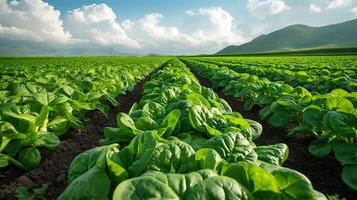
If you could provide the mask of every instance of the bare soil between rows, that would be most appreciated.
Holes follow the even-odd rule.
[[[71,162],[80,153],[99,145],[98,142],[102,137],[104,127],[116,127],[116,122],[115,117],[117,113],[122,112],[127,113],[135,102],[140,101],[144,83],[151,77],[149,76],[138,83],[132,91],[128,92],[124,95],[120,95],[117,99],[119,106],[115,107],[111,106],[107,119],[103,114],[98,111],[89,111],[86,115],[90,120],[83,129],[79,130],[72,129],[61,138],[60,148],[56,151],[49,151],[45,149],[41,149],[42,162],[38,167],[31,171],[25,172],[13,166],[7,168],[0,173],[5,176],[0,178],[0,199],[16,199],[16,188],[21,185],[30,188],[35,188],[39,187],[43,184],[48,184],[48,188],[46,191],[45,198],[49,200],[56,199],[64,190],[67,185],[67,172]]]
[[[255,120],[262,124],[263,128],[263,133],[258,139],[253,142],[258,145],[267,145],[279,143],[285,143],[289,148],[289,156],[287,160],[284,164],[285,167],[299,171],[308,177],[312,183],[315,189],[327,195],[332,195],[336,194],[349,200],[353,200],[357,199],[357,192],[349,188],[343,181],[341,175],[343,167],[333,155],[322,158],[317,158],[311,155],[308,151],[308,145],[315,139],[301,133],[289,139],[286,134],[295,126],[292,125],[283,129],[270,126],[266,121],[260,119],[259,114],[260,108],[256,106],[250,111],[245,111],[243,107],[244,102],[232,96],[227,96],[222,93],[221,89],[215,89],[209,80],[193,72],[196,77],[202,86],[212,88],[219,96],[221,98],[225,99],[232,108],[232,110],[237,111],[242,114],[244,118]]]

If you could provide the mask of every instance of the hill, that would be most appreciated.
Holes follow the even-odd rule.
[[[313,48],[328,48],[357,46],[357,18],[346,22],[319,27],[313,27],[305,25],[292,25],[268,34],[261,35],[249,42],[238,46],[234,45],[228,46],[215,54],[228,54],[247,53],[260,52],[283,51]]]

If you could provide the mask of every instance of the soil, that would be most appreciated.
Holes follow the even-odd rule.
[[[120,112],[127,113],[135,102],[140,101],[143,85],[149,78],[149,76],[136,85],[132,91],[128,92],[124,95],[120,95],[117,99],[119,106],[115,107],[111,106],[107,119],[103,114],[98,111],[89,111],[86,115],[90,120],[83,129],[79,130],[72,129],[61,138],[60,148],[56,151],[41,150],[42,162],[38,167],[31,171],[25,172],[13,166],[9,167],[4,171],[0,171],[3,176],[0,181],[0,199],[15,199],[16,189],[19,186],[24,186],[28,188],[37,188],[44,184],[48,185],[45,196],[46,199],[56,199],[64,190],[67,185],[67,171],[72,160],[79,154],[91,148],[98,146],[99,139],[101,139],[104,127],[116,127],[115,115]]]
[[[225,99],[232,108],[232,110],[237,111],[242,114],[245,118],[255,120],[262,124],[263,128],[263,133],[258,139],[253,142],[258,145],[267,145],[279,143],[285,143],[289,148],[289,156],[287,160],[284,164],[285,167],[299,171],[309,178],[314,188],[326,195],[332,195],[336,194],[349,200],[357,199],[357,192],[349,188],[343,181],[341,175],[343,166],[337,161],[333,155],[322,158],[317,158],[311,155],[308,151],[308,145],[315,139],[302,133],[288,139],[287,134],[294,126],[293,124],[283,129],[271,127],[266,121],[260,119],[259,114],[260,107],[256,106],[250,111],[245,111],[243,107],[244,102],[238,100],[232,96],[225,96],[220,89],[215,89],[210,81],[201,76],[196,73],[193,73],[203,86],[213,88],[215,92],[220,96],[218,97]]]

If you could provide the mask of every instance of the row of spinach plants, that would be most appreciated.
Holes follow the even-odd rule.
[[[66,133],[70,128],[82,129],[86,120],[85,113],[90,110],[100,110],[105,116],[109,109],[106,101],[110,102],[115,106],[119,106],[115,97],[133,89],[135,84],[160,66],[167,58],[143,58],[139,59],[125,58],[116,59],[109,57],[79,58],[5,58],[0,60],[0,136],[0,168],[7,167],[10,163],[24,170],[30,170],[38,166],[41,161],[40,148],[46,148],[50,150],[57,150],[60,144],[59,137]]]
[[[288,147],[284,144],[277,144],[265,146],[256,146],[253,141],[262,134],[262,126],[253,120],[245,119],[237,112],[232,111],[231,107],[209,88],[202,87],[187,67],[177,59],[172,59],[144,85],[144,91],[141,100],[133,105],[129,113],[118,113],[116,117],[118,127],[107,127],[104,131],[104,137],[100,142],[101,146],[94,148],[82,153],[74,159],[69,168],[68,175],[69,185],[58,199],[111,199],[115,200],[128,199],[287,199],[326,199],[324,195],[315,190],[309,180],[302,173],[281,166],[288,157]]]
[[[328,93],[322,94],[310,92],[301,86],[293,87],[287,84],[279,82],[273,82],[266,79],[262,79],[257,76],[248,74],[240,74],[228,68],[223,67],[219,67],[215,65],[197,61],[185,59],[184,62],[201,75],[209,79],[217,87],[223,88],[223,92],[227,95],[231,95],[245,101],[244,108],[248,111],[256,105],[261,107],[259,114],[261,119],[265,119],[272,125],[276,127],[285,127],[292,122],[299,125],[287,134],[292,136],[300,132],[314,136],[317,139],[309,145],[309,152],[316,157],[324,157],[334,152],[335,156],[340,162],[344,166],[342,176],[345,183],[353,189],[357,191],[357,92],[350,92],[340,89],[336,89]]]

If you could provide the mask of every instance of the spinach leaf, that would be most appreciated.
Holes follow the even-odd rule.
[[[240,133],[238,132],[230,132],[212,138],[208,140],[204,143],[202,147],[207,148],[211,148],[217,151],[221,157],[227,161],[227,162],[232,163],[240,161],[246,161],[254,163],[257,161],[257,155],[249,141]]]

